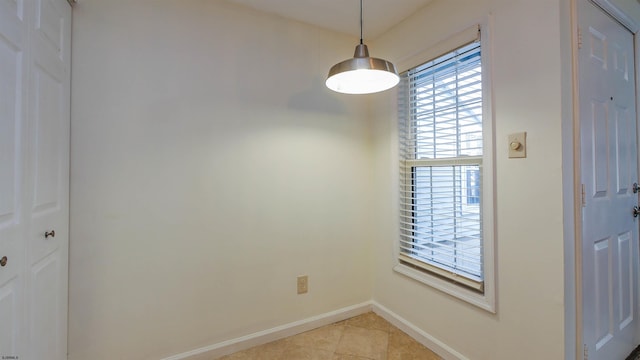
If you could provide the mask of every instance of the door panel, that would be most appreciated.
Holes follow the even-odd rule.
[[[598,349],[608,343],[613,336],[613,316],[612,311],[613,307],[611,302],[613,299],[612,293],[611,252],[610,239],[607,238],[594,242],[594,257],[593,261],[596,277],[594,282],[595,304],[595,320],[596,348]]]
[[[596,99],[591,99],[591,112],[589,115],[592,125],[591,143],[593,154],[592,153],[593,164],[592,174],[594,185],[593,197],[609,197],[608,187],[609,183],[609,170],[608,172],[609,162],[608,152],[609,142],[608,129],[609,127],[607,114],[609,105]]]
[[[0,0],[0,258],[5,257],[7,261],[4,267],[0,266],[0,356],[19,356],[24,353],[24,291],[24,250],[26,245],[22,202],[24,178],[24,133],[23,128],[25,111],[26,65],[24,54],[26,39],[26,25],[23,21],[24,14],[22,1]]]
[[[633,304],[634,294],[632,293],[633,285],[633,246],[632,233],[627,232],[618,236],[618,270],[618,278],[619,282],[618,286],[619,312],[618,317],[619,329],[621,330],[628,326],[634,320]]]
[[[60,280],[61,280],[59,275],[62,268],[60,257],[60,251],[56,251],[51,255],[38,263],[32,268],[31,281],[33,291],[31,297],[31,306],[32,312],[30,328],[32,333],[31,342],[33,351],[32,355],[32,359],[66,359],[66,353],[62,340],[66,338],[61,330],[61,326],[64,322],[59,313],[61,305]]]
[[[59,139],[61,135],[61,125],[65,125],[61,116],[64,112],[64,94],[61,79],[57,79],[39,66],[33,71],[35,99],[34,97],[35,129],[34,134],[36,138],[34,142],[35,163],[33,176],[34,184],[34,194],[32,210],[32,216],[38,216],[49,211],[56,211],[60,209],[62,191],[60,187],[62,178],[62,160],[57,156],[65,145],[59,143]]]
[[[21,284],[18,278],[15,278],[0,285],[0,325],[0,348],[2,356],[19,356],[22,352],[20,348],[20,329],[22,325],[21,308]]]
[[[581,151],[581,176],[585,189],[585,196],[582,217],[583,336],[589,360],[602,360],[623,359],[636,347],[638,340],[638,277],[638,222],[633,215],[633,207],[638,205],[638,196],[632,191],[632,184],[638,180],[635,93],[635,73],[633,53],[634,42],[633,35],[625,28],[589,1],[581,0],[579,4],[579,26],[584,38],[582,48],[578,50]]]
[[[633,129],[629,128],[628,119],[632,118],[628,112],[628,109],[618,106],[614,106],[615,132],[616,137],[615,144],[616,144],[615,163],[617,170],[615,173],[617,176],[616,180],[618,194],[624,194],[628,192],[631,187],[634,180],[637,176],[633,174],[633,178],[630,170],[634,168],[632,161],[635,161],[635,157],[630,152],[634,147],[633,141],[635,141],[635,133],[630,133]]]
[[[2,85],[0,89],[0,117],[2,121],[0,125],[0,166],[3,170],[0,174],[0,226],[15,221],[17,215],[16,208],[20,193],[19,182],[20,169],[22,165],[20,155],[20,129],[22,109],[22,51],[4,38],[0,36],[0,81]]]

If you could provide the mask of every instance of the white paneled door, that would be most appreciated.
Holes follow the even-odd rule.
[[[59,360],[66,359],[67,323],[69,155],[70,115],[70,53],[71,9],[66,0],[0,0],[0,266],[0,297],[0,356],[6,359],[37,360],[44,359]]]
[[[635,91],[634,37],[632,33],[602,10],[586,0],[580,0],[579,5],[579,88],[581,147],[581,177],[583,185],[582,239],[583,313],[583,334],[585,355],[591,360],[624,359],[638,344],[638,218],[634,214],[634,207],[638,205],[638,195],[633,185],[638,181]]]

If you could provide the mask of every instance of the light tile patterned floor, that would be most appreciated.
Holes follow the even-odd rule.
[[[388,322],[372,312],[287,338],[222,357],[220,360],[442,360],[440,357]]]

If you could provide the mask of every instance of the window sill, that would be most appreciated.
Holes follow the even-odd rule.
[[[495,297],[491,288],[486,288],[483,294],[470,290],[462,286],[403,264],[397,263],[393,270],[399,273],[438,290],[457,298],[491,313],[496,313],[495,301]]]

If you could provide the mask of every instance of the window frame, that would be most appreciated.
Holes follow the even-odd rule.
[[[482,76],[483,118],[482,122],[483,152],[480,163],[480,167],[482,182],[481,222],[482,236],[483,276],[482,291],[479,291],[463,281],[456,283],[448,278],[438,275],[437,271],[431,272],[426,271],[406,261],[401,261],[399,220],[396,221],[396,239],[394,243],[394,271],[488,311],[492,313],[496,313],[495,296],[495,261],[494,257],[495,247],[495,209],[494,132],[494,119],[492,105],[490,31],[486,22],[480,22],[448,37],[420,52],[407,58],[403,61],[398,62],[400,73],[414,68],[475,41],[479,41],[482,54],[481,66]],[[400,140],[398,132],[395,137],[395,154],[394,159],[396,163],[395,181],[396,207],[396,219],[400,219],[401,213],[407,210],[400,208],[400,178],[401,164],[399,150]],[[395,130],[399,131],[399,120],[396,114],[395,119]],[[410,163],[423,161],[416,160]]]

